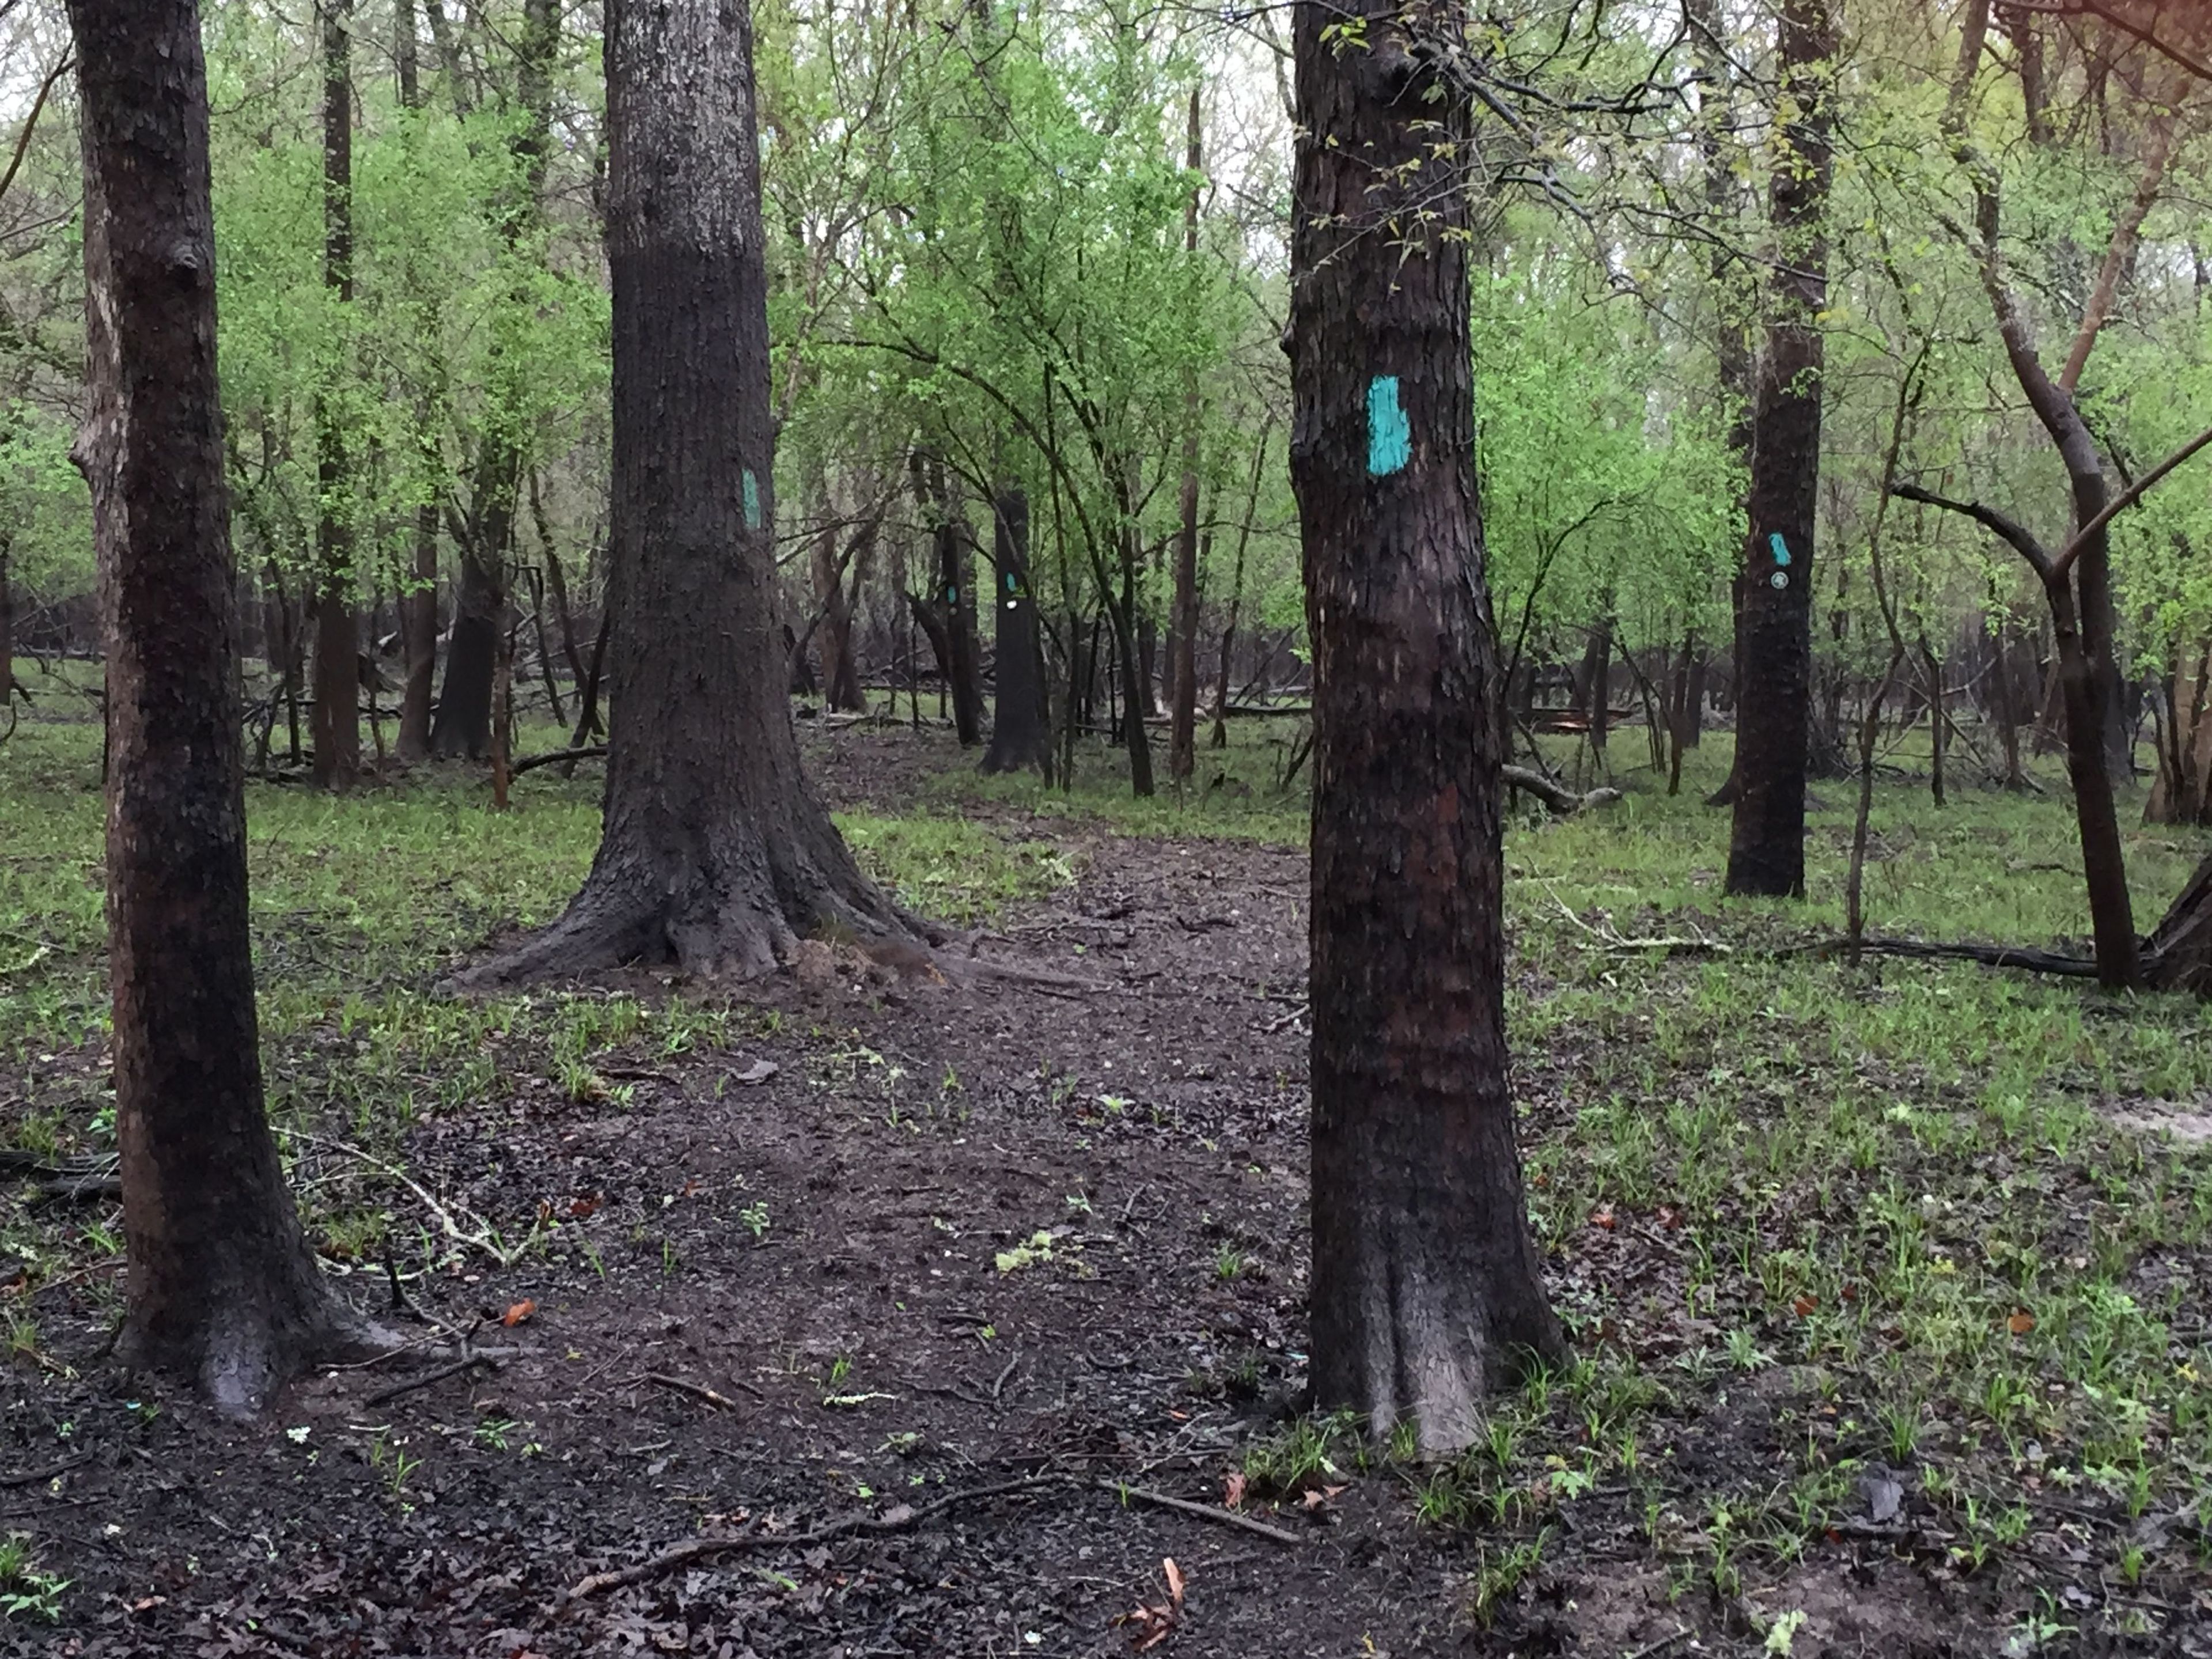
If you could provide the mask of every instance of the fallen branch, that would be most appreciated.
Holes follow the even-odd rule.
[[[2095,978],[2098,969],[2094,960],[2029,948],[1870,937],[1860,941],[1861,951],[1911,958],[1970,960],[1994,967],[2020,968],[2063,976]],[[1822,942],[1814,953],[1824,955],[1848,948],[1847,939]]]
[[[995,1497],[1069,1483],[1070,1477],[1054,1473],[957,1492],[920,1508],[897,1504],[880,1516],[858,1511],[804,1533],[781,1534],[757,1531],[730,1538],[690,1540],[627,1567],[587,1576],[570,1589],[565,1599],[574,1601],[647,1581],[675,1570],[724,1555],[763,1548],[801,1549],[852,1534],[884,1535],[905,1532],[954,1507]]]
[[[379,1406],[480,1367],[497,1370],[497,1363],[489,1355],[471,1353],[434,1370],[392,1385],[366,1397],[362,1403],[365,1407]]]
[[[433,1214],[448,1239],[483,1250],[502,1268],[512,1268],[537,1243],[544,1224],[537,1221],[521,1243],[510,1249],[495,1242],[489,1223],[481,1233],[466,1232],[454,1219],[453,1214],[420,1184],[392,1164],[349,1144],[279,1125],[271,1125],[276,1133],[352,1158],[405,1186]]]
[[[92,1454],[88,1453],[64,1460],[40,1469],[14,1475],[0,1476],[0,1490],[13,1490],[44,1483],[93,1461]]]
[[[511,764],[508,769],[509,780],[541,767],[593,758],[604,758],[608,751],[606,745],[599,744],[544,753],[524,758]]]
[[[737,1410],[737,1402],[709,1387],[664,1373],[646,1373],[641,1381],[686,1394],[719,1409]],[[758,1390],[741,1382],[734,1384],[746,1389],[758,1398],[763,1398]]]
[[[1096,1481],[1096,1488],[1127,1501],[1133,1499],[1214,1523],[1252,1533],[1284,1545],[1295,1546],[1302,1541],[1295,1534],[1224,1508],[1200,1503],[1108,1480]]]
[[[1620,799],[1621,790],[1602,787],[1583,794],[1562,785],[1532,769],[1509,763],[1501,769],[1502,781],[1509,787],[1534,795],[1556,813],[1565,817]]]

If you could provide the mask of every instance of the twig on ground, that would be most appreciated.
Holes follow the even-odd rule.
[[[366,1397],[362,1403],[364,1407],[378,1406],[480,1367],[497,1370],[497,1362],[487,1354],[469,1353],[443,1366],[387,1387]]]
[[[999,1374],[991,1389],[991,1399],[994,1403],[1000,1401],[1006,1383],[1013,1374],[1022,1357],[1018,1351]]]
[[[884,1535],[906,1531],[955,1506],[1022,1492],[1069,1484],[1069,1476],[1054,1473],[957,1492],[918,1509],[900,1504],[880,1516],[859,1511],[804,1533],[781,1534],[757,1531],[730,1538],[690,1540],[629,1566],[587,1576],[570,1589],[566,1599],[574,1601],[647,1581],[679,1568],[722,1555],[763,1548],[799,1550],[851,1534]]]
[[[1103,1478],[1093,1483],[1097,1489],[1126,1500],[1134,1500],[1183,1513],[1205,1521],[1249,1532],[1284,1545],[1295,1546],[1302,1541],[1297,1535],[1286,1530],[1223,1508],[1185,1499]]]
[[[0,1476],[0,1490],[14,1490],[41,1484],[91,1462],[93,1454],[87,1453],[72,1457],[40,1469],[9,1476]]]
[[[1268,1022],[1261,1029],[1265,1033],[1272,1035],[1301,1019],[1307,1018],[1310,1011],[1310,1001],[1302,1001],[1285,1013]]]
[[[510,1248],[495,1242],[489,1224],[482,1231],[472,1233],[462,1229],[451,1212],[419,1183],[392,1164],[352,1145],[281,1125],[271,1125],[276,1133],[349,1157],[401,1183],[431,1212],[446,1236],[453,1242],[481,1249],[503,1268],[512,1268],[538,1242],[544,1223],[536,1221],[521,1243]]]
[[[653,1372],[643,1374],[641,1381],[689,1395],[720,1409],[738,1410],[737,1402],[712,1388],[668,1374]],[[759,1390],[739,1380],[732,1379],[732,1385],[752,1395],[757,1399],[765,1399]]]

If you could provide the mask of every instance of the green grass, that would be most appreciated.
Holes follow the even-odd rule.
[[[1487,1534],[1483,1617],[1526,1575],[1563,1504],[1595,1489],[1626,1492],[1645,1547],[1681,1577],[1728,1594],[1787,1565],[1854,1505],[1856,1475],[1876,1460],[1909,1475],[1915,1504],[1932,1504],[1955,1571],[1988,1571],[2056,1526],[2110,1583],[2174,1583],[2212,1563],[2212,1346],[2202,1309],[2212,1268],[2212,1181],[2205,1156],[2114,1125],[2113,1108],[2212,1101],[2212,1043],[2201,1006],[1975,967],[1870,958],[1864,968],[1768,949],[1839,930],[1854,784],[1817,785],[1803,903],[1723,899],[1728,815],[1700,805],[1729,761],[1717,735],[1672,799],[1637,773],[1619,804],[1563,822],[1524,812],[1508,830],[1510,1025],[1534,1218],[1576,1346],[1572,1362],[1501,1403],[1485,1444],[1443,1468],[1370,1455],[1340,1423],[1304,1426],[1247,1456],[1256,1491],[1291,1493],[1363,1468],[1399,1466],[1419,1519]],[[549,919],[586,872],[597,832],[597,778],[531,775],[498,815],[480,778],[458,771],[333,801],[295,787],[250,785],[253,907],[270,1104],[277,1121],[395,1158],[410,1125],[541,1079],[573,1097],[621,1100],[599,1068],[742,1042],[775,1016],[707,998],[586,993],[456,1001],[432,994],[436,975],[504,927]],[[47,700],[0,750],[0,1139],[60,1156],[112,1144],[106,1087],[96,727],[50,718]],[[957,921],[985,921],[1075,877],[1085,839],[1103,833],[1303,839],[1306,800],[1276,790],[1289,728],[1249,720],[1200,769],[1245,785],[1132,801],[1119,755],[1094,746],[1072,793],[949,769],[912,811],[840,817],[860,855],[912,906]],[[1877,786],[1866,906],[1872,931],[2050,945],[2087,933],[2069,805],[2052,764],[2050,796],[2008,797],[1958,782],[1942,811],[1910,781]],[[326,1249],[360,1256],[416,1218],[388,1186],[319,1165],[306,1206]],[[11,1210],[0,1243],[36,1283],[112,1249],[78,1221]],[[2152,921],[2205,848],[2202,833],[2132,826],[2126,842],[2141,927]],[[1760,1452],[1692,1479],[1680,1460],[1697,1434],[1755,1417]],[[1659,936],[1708,939],[1732,951],[1681,956],[1633,944]],[[2141,1516],[2176,1517],[2147,1544],[2130,1529]]]

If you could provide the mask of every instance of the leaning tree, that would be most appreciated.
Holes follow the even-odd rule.
[[[118,1352],[125,1363],[186,1378],[222,1409],[251,1412],[303,1364],[371,1334],[325,1287],[301,1230],[264,1112],[248,921],[237,624],[216,354],[216,299],[206,90],[197,0],[69,0],[77,52],[83,145],[89,405],[76,454],[92,489],[107,673],[106,869],[114,1081],[128,1257],[127,1308]]]
[[[864,877],[803,776],[787,696],[786,660],[775,606],[769,356],[750,9],[744,0],[611,0],[605,22],[609,152],[606,239],[612,298],[612,471],[610,522],[609,732],[602,838],[591,872],[562,917],[538,935],[461,976],[474,987],[582,973],[634,960],[672,962],[688,971],[746,976],[772,970],[804,934],[834,928],[866,938],[907,930],[906,918]]]
[[[1312,1371],[1317,1406],[1352,1408],[1381,1433],[1410,1419],[1425,1452],[1455,1450],[1476,1434],[1483,1399],[1529,1358],[1561,1351],[1526,1212],[1507,1071],[1504,1021],[1499,665],[1485,578],[1474,445],[1463,104],[1441,82],[1437,60],[1458,50],[1463,6],[1367,4],[1346,10],[1310,1],[1297,8],[1294,50],[1300,129],[1296,161],[1290,347],[1295,420],[1291,471],[1299,512],[1315,684],[1311,898]]]

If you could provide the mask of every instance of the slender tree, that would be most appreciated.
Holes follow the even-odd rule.
[[[747,975],[772,970],[805,933],[833,927],[866,937],[905,931],[905,919],[864,877],[803,777],[785,689],[786,663],[775,603],[770,370],[749,7],[741,0],[612,0],[605,18],[609,156],[607,251],[612,285],[613,359],[609,753],[601,842],[591,873],[562,918],[533,939],[463,977],[477,986],[583,972],[629,960],[672,961],[691,971]]]
[[[1200,408],[1195,366],[1187,371],[1183,414],[1184,430],[1179,525],[1172,573],[1172,610],[1170,646],[1170,777],[1179,782],[1189,780],[1194,769],[1197,689],[1196,638],[1199,620],[1198,580],[1200,522]],[[1194,177],[1184,206],[1185,255],[1195,270],[1199,249],[1199,185],[1195,177],[1203,163],[1200,91],[1194,87],[1188,96],[1186,166]]]
[[[1528,1358],[1561,1352],[1528,1222],[1507,1075],[1503,984],[1499,672],[1476,504],[1465,190],[1439,184],[1470,151],[1465,124],[1432,65],[1465,25],[1461,4],[1338,7],[1310,2],[1297,7],[1294,45],[1298,114],[1290,336],[1295,425],[1291,450],[1314,656],[1315,769],[1312,838],[1312,1370],[1317,1405],[1356,1409],[1380,1432],[1410,1419],[1425,1451],[1463,1447],[1476,1432],[1483,1399]]]
[[[998,581],[993,604],[997,679],[992,740],[981,769],[988,773],[1039,768],[1049,774],[1052,750],[1041,640],[1030,567],[1030,510],[1028,496],[1018,486],[1009,484],[1000,490],[994,503],[994,564]]]
[[[313,779],[317,787],[343,791],[352,786],[360,766],[360,632],[354,605],[355,579],[350,509],[350,479],[343,404],[337,392],[347,374],[344,325],[334,329],[338,343],[327,383],[317,387],[314,414],[318,459],[317,568],[315,597]],[[354,298],[350,40],[352,0],[323,0],[320,15],[324,76],[323,135],[325,242],[324,284],[343,317]]]
[[[1811,605],[1821,421],[1823,343],[1818,319],[1826,304],[1826,249],[1823,224],[1832,170],[1832,84],[1837,33],[1828,0],[1783,0],[1778,42],[1778,91],[1770,190],[1770,215],[1778,248],[1771,314],[1758,377],[1747,502],[1748,540],[1739,582],[1738,731],[1734,814],[1725,890],[1736,894],[1802,896],[1804,888],[1804,805],[1812,704]]]
[[[235,604],[216,358],[216,295],[205,77],[195,0],[70,0],[80,64],[90,404],[76,454],[92,489],[108,683],[107,908],[113,1016],[112,1057],[129,1265],[127,1309],[118,1352],[125,1362],[185,1377],[225,1410],[252,1411],[306,1360],[368,1334],[325,1288],[299,1225],[264,1113],[249,934]]]
[[[418,396],[415,406],[416,441],[426,485],[414,513],[410,584],[399,598],[398,610],[406,675],[394,753],[402,763],[413,763],[428,756],[437,658],[439,551],[439,504],[428,484],[440,471],[441,427],[435,398],[427,392]],[[400,104],[411,123],[419,123],[422,106],[416,18],[413,0],[397,0],[394,13],[395,63]],[[410,268],[411,297],[426,337],[434,325],[437,311],[421,272]]]

